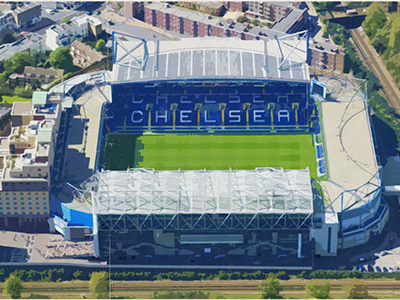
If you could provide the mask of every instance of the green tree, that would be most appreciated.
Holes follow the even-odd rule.
[[[400,18],[394,18],[391,25],[391,29],[389,37],[388,46],[391,50],[392,52],[397,53],[400,51]]]
[[[29,50],[24,51],[16,54],[12,57],[9,59],[5,61],[4,66],[5,71],[7,74],[18,73],[22,73],[24,69],[25,66],[34,66],[35,58],[31,54]]]
[[[57,69],[64,69],[67,73],[73,66],[73,60],[71,55],[68,49],[60,47],[53,51],[52,51],[50,55],[48,60],[52,67],[53,67]]]
[[[379,29],[383,27],[386,23],[387,22],[387,18],[383,8],[383,4],[378,2],[374,2],[367,8],[366,17],[362,25],[365,32],[369,37],[374,37]]]
[[[14,275],[10,275],[6,280],[4,286],[4,291],[13,299],[17,299],[21,298],[21,294],[23,287],[23,286],[22,282],[20,278]]]
[[[389,41],[389,33],[386,28],[383,28],[378,30],[376,35],[372,42],[372,44],[379,54],[383,54],[384,52],[387,48]]]
[[[104,48],[106,43],[105,42],[103,39],[99,39],[97,42],[95,47],[97,51],[102,51]]]
[[[261,298],[264,299],[281,299],[283,298],[281,294],[280,294],[283,289],[280,284],[280,281],[274,273],[269,273],[266,278],[266,279],[262,281],[260,286],[261,294]]]
[[[61,24],[65,23],[69,24],[71,21],[72,20],[68,17],[64,17],[60,22]]]
[[[349,299],[369,299],[373,298],[369,295],[368,290],[368,288],[362,281],[358,280],[352,280],[350,284],[348,286],[347,294],[346,298]]]
[[[306,290],[310,297],[318,299],[326,299],[330,298],[329,294],[331,289],[331,285],[329,283],[323,284],[316,284],[312,282],[308,282],[306,286]]]
[[[94,272],[90,274],[89,289],[93,296],[98,299],[104,299],[109,298],[110,287],[109,286],[109,274],[106,272]]]

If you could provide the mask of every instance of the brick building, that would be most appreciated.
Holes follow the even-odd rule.
[[[309,57],[308,55],[309,60],[308,62],[311,67],[311,70],[315,69],[320,70],[334,71],[343,72],[344,66],[344,52],[341,47],[334,44],[328,43],[312,40],[310,40],[309,47]]]
[[[257,27],[248,27],[247,25],[231,20],[226,20],[219,17],[209,15],[198,11],[182,8],[178,6],[166,4],[166,3],[155,2],[145,5],[145,22],[153,26],[187,36],[196,37],[214,36],[219,37],[239,37],[244,40],[260,39],[262,37],[272,37],[276,34],[281,34],[281,33]]]
[[[293,8],[299,8],[301,2],[288,2],[284,1],[272,2],[252,1],[248,3],[248,9],[245,13],[254,17],[258,17],[262,19],[265,19],[271,22],[275,22],[279,20],[289,12]]]

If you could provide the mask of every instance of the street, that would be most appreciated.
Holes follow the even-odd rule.
[[[382,85],[384,91],[387,97],[386,97],[390,105],[394,107],[399,114],[400,112],[400,92],[398,88],[394,82],[390,74],[387,70],[384,63],[381,59],[379,55],[375,50],[369,43],[368,38],[365,34],[361,28],[352,29],[351,32],[353,39],[362,55],[369,67],[374,73],[380,81]]]
[[[94,17],[98,18],[102,22],[104,30],[110,34],[114,31],[125,34],[135,36],[149,40],[153,40],[155,37],[160,40],[166,40],[171,38],[163,34],[163,30],[158,29],[138,20],[131,20],[118,15],[118,14],[107,10],[106,4],[100,5],[96,3],[92,5],[87,5],[81,9],[74,10],[68,9],[58,9],[56,13],[50,14],[51,8],[42,8],[42,20],[28,29],[24,30],[26,32],[30,32],[34,34],[34,38],[29,38],[29,37],[14,45],[10,44],[4,44],[0,50],[0,60],[6,60],[10,58],[15,54],[24,51],[24,50],[42,47],[45,48],[46,31],[49,27],[60,23],[61,20],[67,17],[71,19],[74,17],[92,12]],[[113,21],[112,25],[108,24],[111,19]],[[96,13],[100,10],[100,14]]]

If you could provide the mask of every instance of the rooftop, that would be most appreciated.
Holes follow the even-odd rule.
[[[74,40],[71,45],[71,47],[78,49],[80,52],[79,56],[80,55],[82,55],[88,57],[89,55],[91,63],[92,62],[95,61],[98,61],[105,57],[104,55],[87,45],[80,42],[81,41],[75,40]]]
[[[32,102],[14,102],[12,107],[12,111],[11,114],[14,115],[30,115],[32,111]]]
[[[40,6],[40,5],[34,2],[26,2],[22,4],[24,5],[17,5],[12,11],[15,13],[22,13],[36,7]]]
[[[71,21],[76,23],[79,26],[85,25],[88,23],[89,23],[95,26],[98,26],[102,24],[100,20],[93,16],[90,16],[86,14],[83,14],[85,15],[75,17],[71,19]]]
[[[271,168],[258,168],[251,170],[235,171],[231,170],[221,171],[210,171],[206,170],[196,171],[158,171],[147,169],[133,169],[125,171],[102,171],[93,175],[97,184],[93,196],[94,211],[98,214],[140,214],[211,213],[282,214],[311,214],[313,210],[313,200],[309,173],[308,169],[302,170],[287,170]]]
[[[46,68],[35,67],[27,66],[24,68],[24,74],[34,74],[41,75],[58,76],[62,76],[64,72],[64,70],[60,69]]]
[[[277,31],[283,32],[287,32],[302,16],[304,12],[304,10],[293,8],[284,16],[279,20],[274,23],[270,28]]]
[[[121,41],[115,34],[114,45],[115,61],[113,69],[113,81],[120,82],[147,80],[178,79],[232,78],[241,79],[259,79],[297,81],[309,81],[309,74],[306,59],[307,40],[301,37],[302,33],[286,36],[284,40],[277,38],[265,40],[243,40],[232,38],[185,38],[178,41],[159,41],[159,51],[157,51],[156,43],[152,41],[143,42],[143,40],[132,37],[129,41]],[[132,53],[127,55],[126,49],[135,49]]]
[[[44,105],[47,103],[48,95],[48,93],[47,92],[35,91],[32,96],[32,102],[34,106],[39,105],[43,106]]]
[[[239,22],[229,22],[225,18],[213,16],[205,13],[184,8],[179,7],[174,5],[170,5],[166,3],[158,2],[153,2],[146,5],[149,9],[156,10],[173,15],[195,21],[204,23],[205,24],[219,27],[240,33],[245,33],[250,34],[257,37],[263,37],[274,38],[276,35],[281,36],[282,32],[277,31],[269,29],[265,29],[255,26],[256,27],[247,28],[247,26]]]
[[[309,46],[312,50],[313,49],[323,52],[323,51],[327,52],[326,51],[334,53],[339,53],[343,49],[339,46],[331,43],[319,41],[312,39],[310,39]]]

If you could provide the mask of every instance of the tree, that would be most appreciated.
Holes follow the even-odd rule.
[[[64,17],[60,22],[61,24],[65,23],[69,24],[71,21],[72,20],[68,17]]]
[[[382,3],[374,2],[367,8],[367,12],[366,17],[362,25],[363,28],[366,34],[370,37],[374,37],[379,29],[383,27],[386,24],[387,18],[383,8],[383,4]]]
[[[89,289],[93,296],[98,299],[104,299],[109,298],[109,294],[110,290],[109,285],[109,274],[106,272],[94,272],[90,274]]]
[[[329,294],[331,289],[331,285],[329,283],[323,284],[315,284],[311,282],[308,282],[306,286],[306,290],[310,297],[318,299],[327,299],[329,298]]]
[[[372,44],[376,50],[379,54],[383,54],[386,49],[389,42],[389,34],[386,29],[386,27],[378,30],[376,35],[372,42]]]
[[[361,281],[359,280],[354,280],[348,285],[348,289],[346,298],[349,299],[370,299],[373,298],[369,295],[367,286]]]
[[[103,39],[99,39],[96,44],[95,47],[97,51],[102,51],[104,48],[106,43],[105,42]]]
[[[67,73],[73,66],[73,60],[71,55],[68,49],[60,47],[53,51],[52,51],[50,55],[48,60],[52,67],[53,67],[57,69],[64,69]]]
[[[392,22],[391,30],[390,32],[388,46],[392,51],[396,53],[399,52],[400,48],[400,18],[394,18]]]
[[[23,287],[23,286],[22,282],[20,278],[14,275],[10,275],[5,281],[4,290],[12,299],[17,299],[21,298],[21,294]]]
[[[4,65],[5,72],[8,74],[17,73],[21,73],[24,71],[24,67],[27,66],[34,66],[35,58],[31,54],[29,50],[26,50],[16,54],[5,62]]]
[[[271,273],[269,273],[266,278],[267,279],[263,280],[260,286],[261,294],[261,298],[264,299],[281,299],[283,298],[280,293],[283,289],[280,285],[280,281],[275,274]]]

